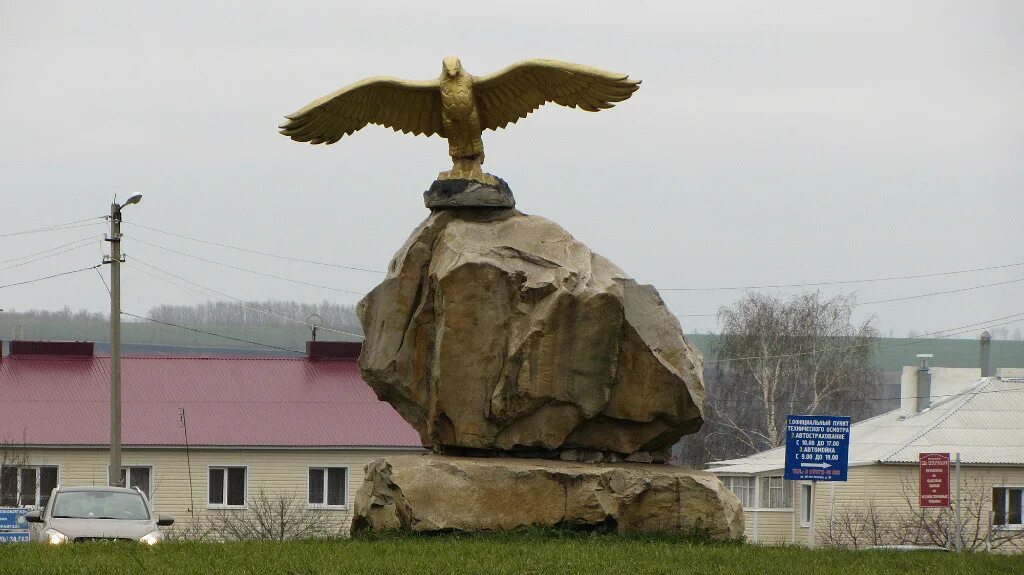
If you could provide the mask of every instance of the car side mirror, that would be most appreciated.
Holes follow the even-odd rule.
[[[175,520],[173,517],[161,515],[158,516],[157,525],[162,527],[166,526],[170,526],[174,524]]]
[[[25,516],[26,521],[30,523],[43,523],[44,521],[40,510],[35,510],[27,513]]]

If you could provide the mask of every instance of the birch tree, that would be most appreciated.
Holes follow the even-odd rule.
[[[709,364],[706,434],[705,443],[709,460],[736,457],[783,445],[787,414],[821,414],[850,415],[856,420],[872,413],[871,400],[880,396],[881,373],[870,364],[878,336],[873,317],[855,325],[852,319],[853,296],[841,296],[825,299],[817,292],[796,296],[788,300],[753,292],[733,305],[719,311],[721,333],[713,338]]]

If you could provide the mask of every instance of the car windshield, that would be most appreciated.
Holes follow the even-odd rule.
[[[67,491],[58,493],[53,505],[52,517],[61,518],[106,519],[131,520],[146,520],[150,518],[148,509],[141,495],[133,493],[102,491]]]

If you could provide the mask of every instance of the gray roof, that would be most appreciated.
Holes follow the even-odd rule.
[[[952,455],[959,451],[962,463],[978,465],[1003,465],[1024,466],[1024,378],[982,378],[961,391],[932,404],[930,408],[913,415],[896,410],[851,425],[849,461],[850,466],[879,463],[894,464],[917,463],[920,452],[948,452]],[[742,458],[712,462],[709,467],[710,472],[720,474],[749,474],[781,470],[784,466],[784,448],[780,447]]]

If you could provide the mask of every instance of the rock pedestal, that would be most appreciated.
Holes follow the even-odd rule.
[[[416,229],[392,261],[386,278],[359,303],[357,310],[366,336],[359,361],[362,377],[419,432],[424,445],[448,453],[522,452],[555,458],[568,449],[588,454],[592,461],[623,459],[638,452],[658,454],[702,425],[703,360],[653,287],[638,284],[610,261],[593,252],[552,221],[510,209],[453,209],[434,212]]]
[[[356,494],[353,531],[407,530],[416,532],[506,530],[530,526],[585,528],[613,528],[621,533],[648,532],[674,532],[688,534],[704,534],[718,540],[737,539],[743,535],[743,520],[740,502],[717,478],[707,473],[670,466],[628,463],[586,464],[546,460],[503,458],[468,458],[431,454],[390,457],[367,464],[365,481]]]
[[[413,233],[393,259],[386,277],[356,308],[366,336],[358,362],[363,379],[419,432],[423,444],[438,453],[378,459],[367,466],[364,485],[357,491],[353,530],[466,531],[511,529],[528,526],[613,527],[620,532],[662,531],[706,534],[719,540],[742,537],[743,517],[738,499],[710,474],[655,463],[667,459],[671,444],[702,426],[703,357],[684,336],[679,323],[652,286],[638,284],[608,260],[594,253],[554,222],[501,206],[513,205],[500,189],[468,188],[455,179],[435,186],[424,197],[434,211]]]

